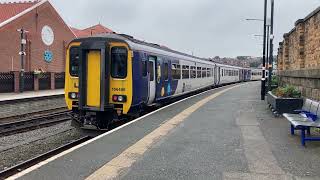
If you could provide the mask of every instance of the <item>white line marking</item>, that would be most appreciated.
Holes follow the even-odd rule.
[[[166,108],[170,107],[174,105],[192,98],[195,97],[202,95],[202,94],[217,90],[217,89],[226,88],[233,85],[228,85],[224,86],[208,90],[192,96],[186,98],[173,103],[163,107],[145,115],[138,118],[130,122],[116,128],[112,130],[100,135],[85,142],[67,150],[56,155],[33,166],[30,167],[21,172],[14,175],[6,179],[11,180],[16,179],[21,177],[41,167],[46,164],[55,160],[58,158],[63,156],[90,143],[106,136],[121,129],[138,121],[146,117],[156,113]]]

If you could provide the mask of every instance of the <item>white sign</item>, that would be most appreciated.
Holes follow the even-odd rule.
[[[42,28],[41,34],[42,40],[45,45],[49,46],[53,44],[54,40],[54,33],[51,27],[46,25]]]
[[[26,39],[22,39],[21,42],[21,44],[26,44],[27,43]]]

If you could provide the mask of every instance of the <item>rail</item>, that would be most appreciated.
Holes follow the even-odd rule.
[[[24,119],[24,120],[7,123],[0,124],[0,137],[18,133],[31,130],[56,124],[62,122],[63,122],[71,120],[70,115],[69,117],[70,111],[66,110],[63,111],[54,113],[50,113],[45,115]]]
[[[81,138],[71,142],[65,145],[61,146],[46,153],[40,155],[34,158],[28,160],[9,168],[4,170],[0,172],[0,179],[4,179],[9,177],[17,173],[21,172],[21,171],[30,167],[42,161],[47,159],[64,151],[91,139],[93,137],[87,136]]]

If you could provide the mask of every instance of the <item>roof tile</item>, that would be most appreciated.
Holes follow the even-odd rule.
[[[40,1],[26,1],[24,2],[14,2],[4,3],[0,3],[0,23],[1,23],[20,13],[38,3]]]
[[[107,28],[100,24],[98,24],[96,25],[82,30],[74,28],[71,28],[74,33],[77,37],[86,37],[98,34],[109,33],[113,33],[115,32],[108,28]]]

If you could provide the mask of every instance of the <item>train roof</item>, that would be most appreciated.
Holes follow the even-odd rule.
[[[129,46],[130,49],[136,50],[140,50],[149,52],[153,52],[159,54],[165,55],[182,59],[183,60],[195,61],[199,63],[210,64],[215,64],[226,67],[241,69],[248,69],[246,68],[218,63],[210,60],[206,58],[202,58],[191,55],[177,51],[171,49],[167,47],[156,44],[143,41],[136,39],[133,37],[125,34],[105,33],[103,34],[99,34],[91,37],[79,38],[74,41],[77,41],[82,40],[90,38],[106,38],[122,40],[126,42]]]

